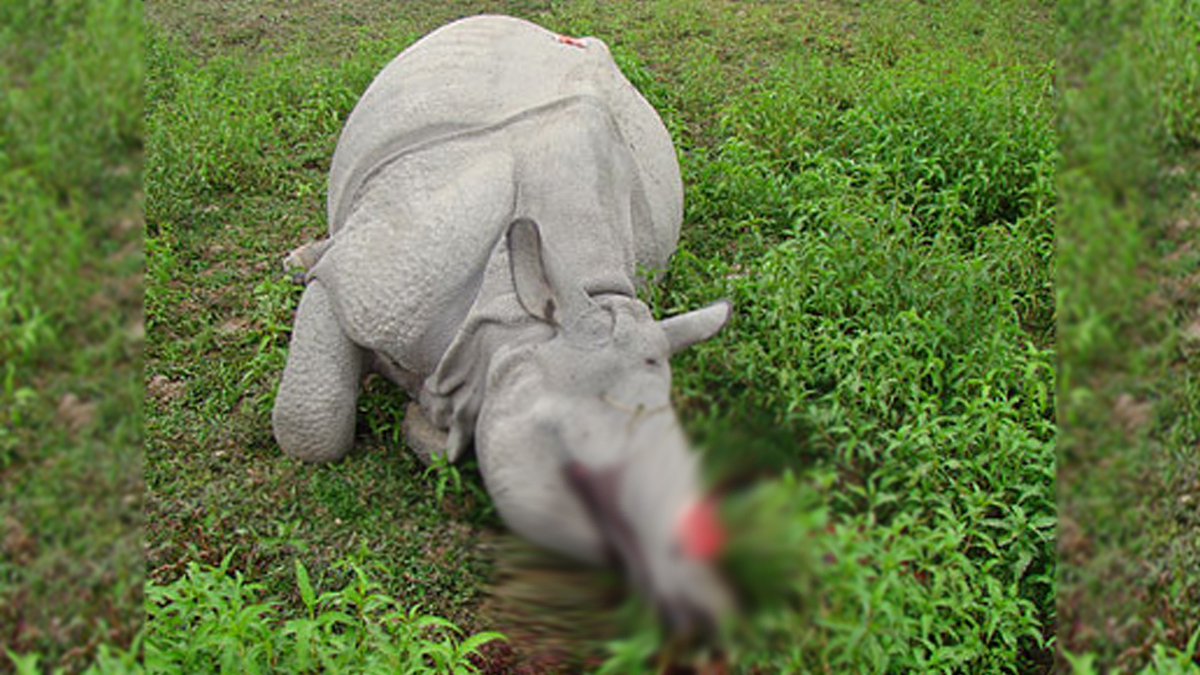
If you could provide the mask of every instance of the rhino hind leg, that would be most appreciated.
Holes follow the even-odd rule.
[[[448,431],[435,427],[418,402],[409,402],[403,424],[406,444],[413,453],[426,465],[432,464],[434,456],[446,454],[449,443]]]
[[[274,436],[287,456],[310,462],[326,462],[340,459],[350,450],[354,439],[356,405],[363,365],[363,351],[347,337],[338,325],[328,293],[318,280],[306,287],[298,308],[287,362],[279,386],[272,415]]]
[[[299,284],[307,283],[308,273],[316,264],[333,243],[331,238],[307,243],[291,251],[282,262],[284,271],[290,274],[292,281]]]

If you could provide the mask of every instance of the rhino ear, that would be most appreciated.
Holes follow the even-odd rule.
[[[543,259],[541,235],[537,224],[529,218],[521,218],[514,221],[508,228],[507,237],[508,254],[514,286],[519,300],[524,309],[532,315],[550,323],[556,323],[558,304]]]
[[[515,290],[522,307],[532,315],[550,324],[562,326],[571,324],[574,318],[587,309],[590,301],[581,288],[562,283],[554,273],[555,268],[550,252],[545,249],[538,225],[532,219],[522,217],[516,220],[510,225],[506,236],[510,266]]]
[[[665,319],[659,323],[666,335],[672,355],[692,345],[713,337],[728,321],[732,312],[732,304],[724,299],[705,307]]]

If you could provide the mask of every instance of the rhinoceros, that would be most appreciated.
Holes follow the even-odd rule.
[[[622,565],[672,629],[709,629],[733,607],[733,597],[712,560],[719,535],[697,463],[671,405],[669,356],[718,332],[731,315],[727,301],[658,321],[636,292],[662,270],[676,247],[682,216],[682,184],[672,140],[657,114],[620,72],[604,42],[595,38],[566,38],[514,17],[479,16],[448,24],[410,46],[383,69],[354,108],[337,142],[328,185],[329,238],[301,247],[289,257],[306,282],[272,416],[275,437],[286,455],[315,463],[341,459],[353,445],[357,394],[364,375],[375,371],[396,383],[411,396],[403,424],[408,447],[426,462],[441,456],[453,462],[473,448],[488,493],[507,527],[536,544],[590,563]]]

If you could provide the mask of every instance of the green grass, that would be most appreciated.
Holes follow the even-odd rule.
[[[718,473],[765,469],[777,476],[746,497],[739,511],[780,543],[783,555],[805,554],[773,591],[794,590],[802,606],[767,604],[751,618],[737,655],[739,672],[1049,672],[1055,632],[1055,247],[1057,145],[1053,105],[1054,18],[1047,3],[1015,0],[981,8],[974,3],[577,3],[509,10],[566,33],[599,35],[611,44],[621,66],[663,116],[679,150],[687,194],[683,242],[662,284],[647,299],[661,316],[729,296],[736,318],[722,335],[674,360],[676,404]],[[384,12],[368,1],[338,10],[267,7],[250,19],[234,5],[162,3],[147,7],[147,569],[156,586],[175,584],[192,565],[226,565],[270,601],[280,626],[307,616],[296,561],[330,589],[346,588],[354,574],[336,563],[352,555],[373,568],[372,578],[404,607],[419,605],[472,631],[491,629],[480,596],[492,574],[499,524],[470,466],[426,473],[398,438],[403,397],[376,381],[361,400],[359,436],[349,459],[334,466],[310,467],[282,458],[270,435],[269,412],[300,290],[283,282],[279,262],[289,249],[322,235],[325,172],[341,122],[379,67],[412,40],[452,17],[490,5],[413,3]],[[643,631],[611,645],[610,672],[631,672],[654,642]],[[515,655],[494,654],[489,668],[514,667],[534,657],[514,641]],[[565,673],[583,668],[564,656],[551,664]]]
[[[1200,117],[1200,57],[1194,48],[1200,36],[1200,4],[1188,1],[1095,3],[1078,1],[1060,4],[1063,168],[1060,174],[1059,278],[1060,506],[1060,647],[1077,658],[1076,672],[1198,672],[1195,634],[1200,630],[1200,539],[1194,501],[1197,489],[1200,404],[1194,330],[1200,299],[1195,282],[1200,204]]]
[[[130,657],[112,655],[130,646],[142,620],[142,582],[140,541],[141,471],[142,270],[141,163],[142,78],[140,5],[116,0],[92,2],[6,2],[0,8],[0,230],[0,624],[0,672],[46,670],[78,672],[98,658],[100,672],[124,672]]]
[[[149,586],[145,658],[147,670],[158,673],[256,673],[385,672],[454,674],[478,672],[469,657],[477,656],[479,646],[503,636],[484,632],[460,640],[461,629],[445,619],[398,606],[397,600],[385,594],[352,559],[344,563],[354,578],[343,589],[318,593],[303,563],[296,561],[297,588],[305,610],[302,615],[281,622],[272,603],[259,601],[262,584],[245,582],[241,573],[229,570],[232,554],[215,567],[189,563],[186,575],[169,584]]]

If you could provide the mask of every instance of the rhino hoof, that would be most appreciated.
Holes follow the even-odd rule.
[[[308,273],[317,263],[331,244],[331,240],[325,240],[307,243],[291,251],[284,259],[282,264],[285,272],[290,274],[291,280],[295,283],[302,285],[308,282]]]
[[[418,403],[410,402],[407,407],[403,427],[406,444],[413,453],[427,466],[432,464],[434,456],[446,454],[448,446],[448,434],[446,430],[440,429],[433,425]]]

